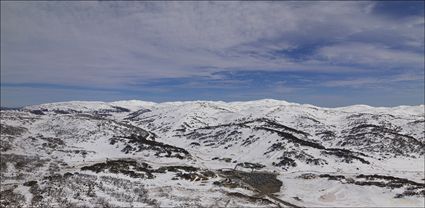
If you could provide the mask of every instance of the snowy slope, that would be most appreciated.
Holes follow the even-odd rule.
[[[246,102],[223,102],[201,101],[157,103],[133,100],[128,101],[102,102],[75,101],[28,106],[20,110],[1,110],[2,159],[0,166],[2,185],[0,205],[5,206],[103,206],[315,206],[423,206],[425,190],[424,180],[425,130],[424,106],[374,107],[359,105],[337,108],[323,108],[311,105],[268,99]],[[84,180],[89,186],[77,185]],[[256,164],[258,170],[253,172],[251,167]],[[273,178],[283,182],[282,188]],[[269,191],[277,184],[280,189]],[[222,172],[227,169],[236,171]]]

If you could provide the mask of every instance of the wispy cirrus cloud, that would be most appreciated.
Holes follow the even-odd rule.
[[[240,89],[259,87],[267,88],[266,80],[251,81],[257,72],[280,73],[281,78],[272,83],[275,87],[284,82],[284,89],[300,88],[287,80],[280,72],[300,72],[304,79],[314,80],[308,87],[324,86],[320,82],[313,83],[318,73],[322,73],[334,80],[366,80],[370,75],[382,80],[392,75],[423,74],[424,30],[423,9],[400,13],[403,7],[388,9],[388,4],[380,2],[137,2],[116,2],[88,1],[90,2],[1,2],[1,82],[12,84],[32,83],[114,89],[131,91],[141,87],[145,90],[163,88],[163,92],[172,92],[170,80],[183,83],[178,86],[188,89]],[[223,72],[247,73],[252,75],[241,79],[236,79]],[[327,83],[327,87],[348,86],[334,82]]]
[[[388,85],[399,82],[406,82],[423,81],[424,77],[424,74],[412,75],[414,74],[401,74],[399,75],[391,76],[383,78],[375,78],[371,77],[365,78],[350,79],[340,80],[335,80],[327,81],[323,83],[324,86],[333,87],[356,87],[354,88],[377,87],[381,86],[384,87],[388,87]]]
[[[327,62],[337,64],[354,64],[369,67],[376,67],[382,69],[382,68],[386,69],[399,67],[408,68],[418,68],[420,69],[424,62],[424,58],[423,54],[415,52],[399,50],[390,48],[390,46],[361,43],[346,43],[334,45],[326,46],[319,49],[317,55]]]

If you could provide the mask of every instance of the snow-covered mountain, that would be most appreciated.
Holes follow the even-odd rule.
[[[200,101],[156,103],[132,100],[113,102],[66,102],[27,106],[19,110],[1,110],[1,194],[0,205],[5,207],[26,206],[185,206],[227,207],[244,206],[401,206],[423,206],[425,193],[424,175],[425,129],[424,105],[387,108],[358,105],[339,108],[326,108],[275,100],[261,100],[246,102],[222,102]]]

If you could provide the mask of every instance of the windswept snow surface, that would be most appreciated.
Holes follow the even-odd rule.
[[[136,100],[109,102],[74,101],[28,106],[20,110],[1,110],[1,192],[0,207],[65,206],[86,206],[143,207],[147,206],[254,207],[274,206],[337,207],[345,206],[352,207],[423,207],[425,192],[424,160],[425,150],[425,129],[424,106],[374,107],[363,105],[357,105],[338,108],[325,108],[276,100],[267,99],[247,102],[197,101],[155,103]],[[278,183],[268,177],[275,178],[283,184]]]

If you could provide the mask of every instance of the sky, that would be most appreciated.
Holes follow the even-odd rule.
[[[208,100],[239,101],[263,99],[276,99],[327,107],[332,107],[362,104],[377,106],[419,105],[424,103],[424,1],[340,1],[326,2],[322,1],[248,2],[154,2],[126,1],[112,2],[108,1],[26,2],[1,1],[1,106],[15,107],[50,102],[81,100],[109,101],[134,99],[158,102],[192,100]]]

